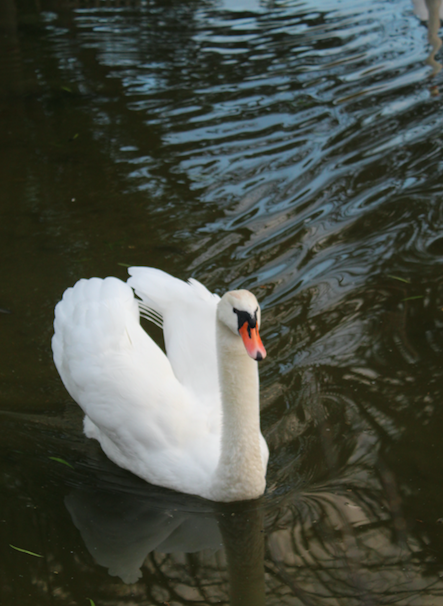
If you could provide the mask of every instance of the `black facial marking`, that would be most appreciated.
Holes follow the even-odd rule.
[[[238,331],[246,322],[248,326],[248,334],[251,339],[251,329],[255,329],[257,324],[257,315],[258,307],[253,316],[248,312],[244,311],[240,311],[233,307],[233,312],[237,314],[238,318]]]

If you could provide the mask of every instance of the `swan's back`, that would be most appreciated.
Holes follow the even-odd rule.
[[[138,305],[129,286],[115,278],[80,280],[74,287],[67,290],[56,308],[52,344],[55,364],[69,393],[85,412],[85,432],[100,441],[103,450],[113,461],[150,482],[185,492],[203,493],[217,464],[220,450],[220,407],[217,373],[214,342],[212,346],[215,364],[211,366],[206,349],[206,374],[204,382],[198,379],[198,373],[186,375],[189,364],[189,353],[202,356],[203,350],[192,332],[192,292],[197,302],[194,317],[200,317],[210,327],[216,304],[211,298],[205,304],[198,287],[194,288],[165,274],[151,280],[135,267],[131,281],[146,303],[164,317],[165,340],[172,363],[140,326]]]

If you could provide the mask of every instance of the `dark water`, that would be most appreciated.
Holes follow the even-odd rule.
[[[425,5],[415,8],[409,0],[297,2],[245,0],[114,2],[30,0],[2,0],[0,7],[0,309],[0,588],[2,605],[130,604],[355,605],[395,604],[427,606],[443,604],[443,278],[443,108],[438,2],[432,2],[428,34]],[[260,502],[222,506],[145,485],[109,463],[96,445],[82,436],[80,411],[66,393],[53,365],[50,348],[53,308],[65,289],[81,277],[114,275],[126,279],[125,264],[157,266],[183,279],[193,275],[216,292],[241,286],[255,291],[263,306],[263,339],[270,355],[261,366],[262,426],[271,451],[267,493]],[[13,549],[10,545],[44,556],[38,557]]]

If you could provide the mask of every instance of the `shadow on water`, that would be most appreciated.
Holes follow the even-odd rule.
[[[0,5],[0,173],[2,188],[0,254],[2,258],[0,378],[0,591],[3,604],[159,604],[365,604],[433,605],[443,598],[442,383],[443,282],[441,278],[443,153],[439,3],[331,2],[209,2],[120,2],[4,0]],[[50,346],[54,306],[64,290],[81,277],[115,275],[125,279],[125,264],[155,265],[184,279],[192,275],[217,292],[241,286],[254,290],[263,305],[263,337],[269,356],[261,367],[262,426],[271,450],[267,493],[261,501],[224,506],[150,487],[109,463],[95,443],[81,436],[81,412],[65,393],[52,364]]]

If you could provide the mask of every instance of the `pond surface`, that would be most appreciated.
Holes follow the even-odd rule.
[[[0,603],[7,605],[135,604],[352,605],[394,604],[427,606],[443,604],[443,112],[439,2],[417,3],[406,0],[332,0],[321,2],[282,0],[151,0],[137,3],[64,0],[2,0],[0,10],[0,253],[1,263],[0,314]],[[243,286],[257,294],[263,309],[262,337],[269,355],[261,365],[262,428],[271,450],[267,494],[258,502],[223,506],[149,486],[108,462],[97,444],[82,435],[82,413],[66,392],[53,365],[50,345],[54,307],[65,289],[82,277],[114,275],[126,280],[126,265],[156,266],[180,278],[195,277],[216,293]]]

